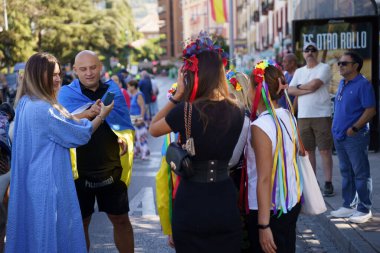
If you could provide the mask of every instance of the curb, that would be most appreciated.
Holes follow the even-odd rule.
[[[349,222],[346,218],[332,218],[329,214],[332,209],[330,205],[326,202],[328,209],[325,213],[317,216],[319,222],[325,229],[331,233],[331,238],[334,244],[336,245],[340,252],[355,253],[380,253],[380,250],[375,247],[360,233],[357,225]]]

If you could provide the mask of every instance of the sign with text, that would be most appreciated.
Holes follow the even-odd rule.
[[[342,78],[339,72],[339,68],[337,63],[342,55],[345,51],[355,51],[360,54],[363,59],[363,66],[361,72],[373,85],[375,91],[377,104],[377,111],[379,104],[379,29],[378,23],[379,21],[377,16],[366,16],[362,17],[353,17],[334,19],[298,20],[293,21],[293,50],[297,57],[301,66],[305,64],[302,51],[304,43],[312,42],[316,43],[319,51],[318,56],[319,61],[329,64],[333,75],[330,85],[330,91],[333,98],[338,88],[339,83]],[[371,149],[377,150],[379,145],[378,130],[379,112],[371,123]]]

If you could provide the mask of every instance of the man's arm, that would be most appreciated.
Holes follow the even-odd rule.
[[[319,79],[314,79],[304,84],[298,84],[297,86],[293,86],[289,87],[288,92],[289,95],[295,96],[299,96],[307,94],[312,93],[318,89],[323,85],[323,82]]]
[[[373,118],[376,114],[376,108],[374,107],[369,107],[371,108],[366,108],[365,110],[359,119],[353,125],[353,126],[348,129],[346,133],[349,136],[351,136],[355,134],[356,132],[351,128],[354,127],[360,129]]]

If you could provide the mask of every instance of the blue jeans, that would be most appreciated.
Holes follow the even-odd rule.
[[[342,189],[343,207],[349,208],[354,199],[357,192],[359,198],[358,203],[357,210],[364,213],[369,213],[372,205],[371,199],[372,187],[372,180],[370,176],[370,169],[368,157],[368,148],[370,137],[368,130],[362,130],[353,136],[346,136],[344,140],[340,140],[334,139],[335,146],[339,160],[340,171],[342,178]]]

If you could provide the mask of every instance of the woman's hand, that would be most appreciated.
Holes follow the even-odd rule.
[[[145,125],[145,122],[143,117],[140,117],[136,119],[136,122],[137,126],[141,126]]]
[[[101,100],[99,99],[88,109],[87,110],[87,116],[86,118],[90,119],[90,120],[97,116],[101,111]]]
[[[259,229],[259,240],[262,250],[267,253],[276,253],[277,248],[274,241],[272,232],[270,228],[265,228],[267,229]]]
[[[96,130],[109,114],[112,110],[114,106],[114,101],[113,101],[107,106],[106,106],[101,102],[99,102],[101,107],[100,112],[99,114],[95,116],[95,117],[92,121],[92,127],[93,125],[92,132],[93,134]],[[99,120],[95,120],[99,118],[101,119]]]
[[[278,80],[278,84],[279,86],[277,91],[276,94],[280,94],[282,90],[284,90],[288,89],[288,85],[287,83],[283,83],[282,79],[279,77]]]
[[[177,87],[176,91],[173,97],[173,99],[178,100],[176,101],[181,101],[184,93],[185,88],[184,79],[183,67],[182,67],[178,69]]]
[[[171,248],[175,248],[174,240],[173,239],[172,235],[168,235],[168,244]]]

